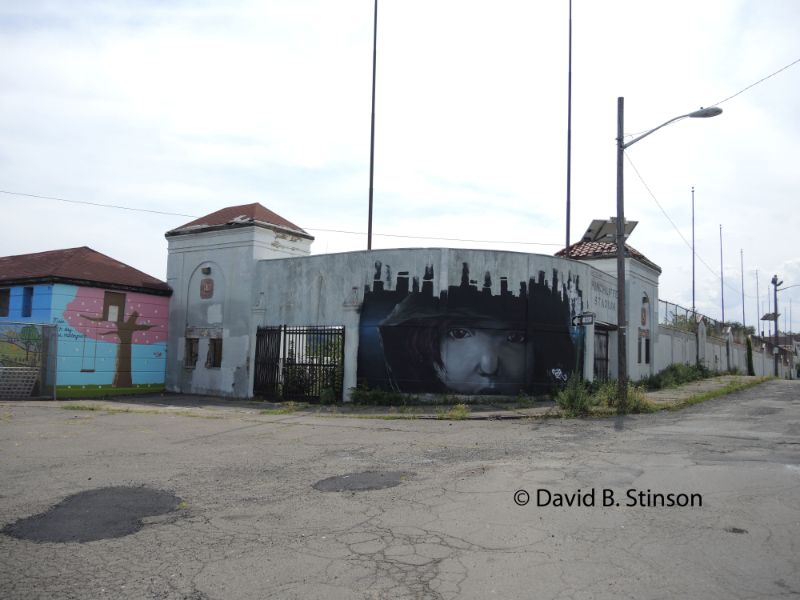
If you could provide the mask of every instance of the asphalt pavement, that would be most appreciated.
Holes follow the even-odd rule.
[[[800,595],[800,383],[776,380],[679,411],[597,419],[409,420],[365,419],[359,416],[264,412],[260,406],[188,406],[112,403],[109,410],[77,410],[73,403],[0,402],[0,527],[0,598],[226,599],[553,598],[786,598]],[[13,527],[52,510],[76,494],[143,486],[171,502],[161,512],[137,517],[140,523],[126,535],[86,541],[34,541],[8,535]]]

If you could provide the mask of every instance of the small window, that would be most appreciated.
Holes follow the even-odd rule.
[[[645,338],[645,364],[650,364],[650,338]]]
[[[198,338],[186,338],[184,366],[188,368],[194,368],[197,362],[199,342]]]
[[[10,289],[0,289],[0,317],[6,317],[9,315],[10,293]]]
[[[638,363],[641,364],[642,362],[642,342],[643,338],[639,337],[638,340]]]
[[[209,340],[209,344],[206,365],[207,368],[221,368],[222,352],[222,338],[213,338]]]
[[[34,287],[24,287],[23,290],[22,317],[31,317],[32,313]]]
[[[104,297],[103,317],[104,321],[117,322],[124,320],[125,294],[113,292],[105,292]]]

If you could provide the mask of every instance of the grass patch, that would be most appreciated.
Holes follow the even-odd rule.
[[[161,384],[140,384],[129,387],[120,388],[116,388],[111,385],[82,385],[56,386],[56,398],[63,399],[102,398],[123,395],[132,395],[150,393],[156,393],[165,391],[165,387],[163,383]]]
[[[589,414],[591,408],[596,402],[595,398],[590,394],[588,386],[580,374],[574,372],[569,378],[565,387],[557,392],[556,402],[559,407],[566,416],[583,416]]]
[[[98,411],[103,410],[101,406],[89,404],[65,404],[60,407],[65,410],[80,411]]]
[[[437,410],[437,418],[449,420],[462,420],[467,419],[470,413],[470,408],[466,405],[462,403],[452,406],[449,410],[445,411],[443,408]]]
[[[301,407],[299,404],[293,401],[289,401],[282,404],[282,406],[274,408],[261,410],[258,414],[265,415],[280,415],[291,414],[297,412]]]
[[[688,383],[722,375],[723,373],[713,371],[702,365],[689,365],[681,363],[676,363],[670,365],[658,373],[645,379],[641,383],[649,390],[656,390],[675,387]]]
[[[721,388],[694,395],[675,403],[659,407],[662,410],[677,411],[693,405],[701,403],[711,399],[740,391],[753,387],[773,378],[771,377],[756,377],[753,381],[737,382],[732,382]]]

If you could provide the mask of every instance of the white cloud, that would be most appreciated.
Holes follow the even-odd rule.
[[[119,2],[4,2],[0,14],[0,189],[201,215],[228,205],[258,201],[304,227],[366,231],[373,6],[371,0],[277,2]],[[379,9],[375,187],[375,232],[473,239],[563,242],[566,163],[567,3],[383,0]],[[607,3],[574,0],[572,240],[581,234],[590,220],[614,214],[616,97],[626,96],[625,132],[645,131],[673,116],[716,103],[800,56],[800,41],[795,31],[800,5],[790,0],[755,0],[657,3],[629,0]],[[724,226],[727,313],[741,315],[738,249],[745,249],[746,295],[755,296],[754,268],[790,279],[799,256],[796,249],[799,145],[798,65],[723,104],[720,118],[673,124],[627,151],[654,194],[685,236],[690,236],[690,187],[697,188],[697,245],[699,254],[718,272],[718,224]],[[0,195],[5,220],[0,255],[87,244],[157,276],[165,276],[165,231],[189,220]],[[630,242],[663,268],[661,298],[690,303],[690,252],[626,163],[626,213],[640,224]],[[698,263],[698,306],[719,317],[719,279]],[[364,236],[318,232],[315,252],[364,248]],[[375,245],[453,245],[457,243],[377,237]],[[492,247],[536,251],[536,247],[487,244]]]

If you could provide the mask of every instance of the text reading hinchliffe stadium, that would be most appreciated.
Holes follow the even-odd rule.
[[[533,500],[537,507],[642,507],[650,508],[657,507],[681,507],[698,508],[702,507],[702,496],[698,493],[653,492],[649,489],[643,490],[632,488],[622,491],[605,488],[598,489],[592,488],[586,491],[579,489],[573,492],[557,492],[542,488],[537,488],[533,496],[523,489],[517,490],[514,494],[514,502],[520,506],[526,506]]]

